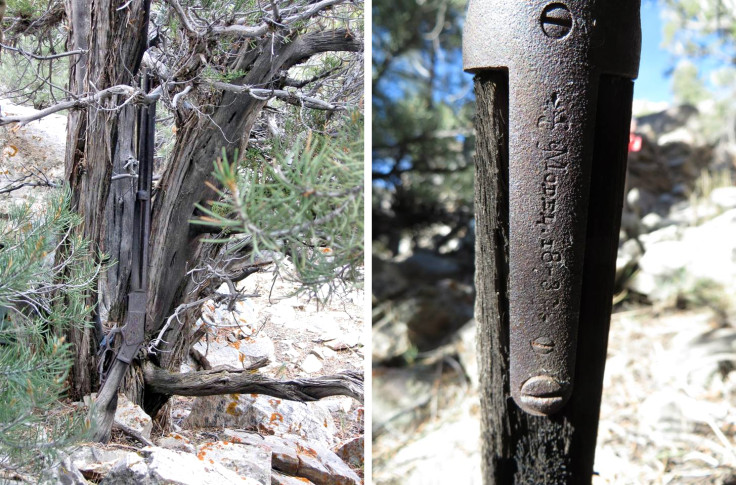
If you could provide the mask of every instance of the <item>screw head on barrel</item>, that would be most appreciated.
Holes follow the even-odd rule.
[[[572,12],[562,3],[552,3],[545,8],[540,19],[542,30],[549,38],[560,39],[566,36],[572,30],[573,24]]]
[[[552,377],[544,375],[539,375],[531,378],[524,382],[521,389],[520,396],[520,406],[527,412],[534,415],[547,416],[555,413],[561,409],[565,404],[568,398],[567,391],[557,380]]]

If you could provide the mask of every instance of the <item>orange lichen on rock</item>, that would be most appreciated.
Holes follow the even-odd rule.
[[[230,415],[236,416],[236,415],[240,414],[237,409],[238,403],[238,401],[234,401],[229,403],[226,409],[226,413]]]
[[[300,454],[306,455],[311,457],[315,457],[317,456],[317,452],[313,449],[302,445],[297,443],[297,453]]]
[[[283,422],[283,417],[281,414],[277,413],[272,413],[271,417],[269,422],[272,423],[277,420]]]

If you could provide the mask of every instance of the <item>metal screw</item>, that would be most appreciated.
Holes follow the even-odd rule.
[[[547,6],[544,10],[540,19],[543,32],[549,37],[556,39],[560,39],[566,36],[572,30],[573,24],[573,20],[571,12],[564,4],[558,3],[554,3]]]
[[[532,349],[539,354],[547,354],[551,353],[554,349],[555,344],[551,338],[547,337],[540,337],[531,342]]]
[[[564,405],[566,401],[566,392],[562,385],[555,379],[549,376],[543,375],[530,378],[522,385],[520,398],[523,409],[530,414],[546,416],[553,414],[561,409]]]

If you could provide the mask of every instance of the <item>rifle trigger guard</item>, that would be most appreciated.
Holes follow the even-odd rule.
[[[570,398],[574,380],[588,204],[599,76],[604,73],[634,79],[638,71],[641,36],[639,14],[640,0],[470,0],[463,38],[464,69],[471,72],[493,69],[508,70],[509,84],[509,323],[509,363],[511,396],[523,410],[533,415],[549,415],[558,412]]]

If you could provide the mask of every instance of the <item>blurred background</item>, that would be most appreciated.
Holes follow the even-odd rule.
[[[596,458],[596,484],[736,484],[736,186],[736,0],[642,0],[643,46],[640,73],[636,84],[625,203],[617,264],[616,287]],[[480,483],[478,403],[473,314],[473,77],[462,72],[461,35],[466,0],[373,0],[373,437],[373,476],[376,484]]]

